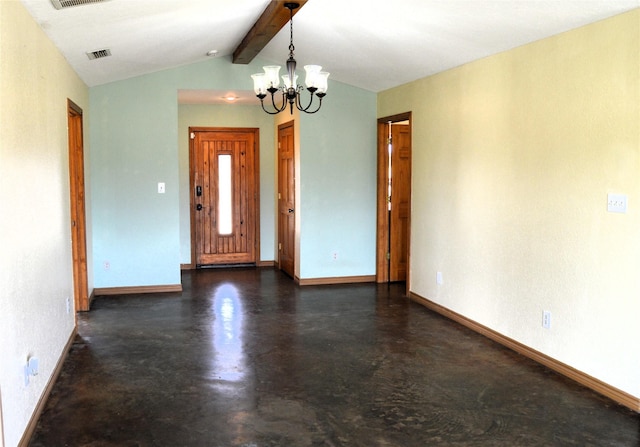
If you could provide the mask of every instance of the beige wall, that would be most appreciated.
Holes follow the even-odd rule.
[[[633,395],[640,396],[640,100],[640,9],[380,93],[378,101],[378,117],[413,110],[413,180],[411,262],[412,291]],[[629,211],[625,214],[608,213],[606,208],[608,192],[628,195]],[[552,329],[542,329],[542,311],[552,311]],[[443,272],[444,285],[436,285],[437,271]]]
[[[66,301],[69,297],[73,306],[73,287],[71,263],[67,129],[67,97],[84,109],[85,126],[88,118],[88,90],[19,2],[0,0],[0,180],[0,387],[5,446],[13,447],[17,445],[75,326],[74,312],[67,313]],[[40,360],[39,375],[32,377],[28,386],[24,384],[23,367],[30,355]]]

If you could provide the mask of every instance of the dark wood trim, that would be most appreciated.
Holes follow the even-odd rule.
[[[293,255],[292,265],[290,267],[288,262],[283,262],[281,258],[282,250],[280,245],[283,241],[288,239],[289,234],[285,234],[284,227],[282,223],[283,205],[282,193],[286,197],[289,192],[288,185],[283,184],[283,175],[281,171],[281,165],[283,149],[281,147],[282,138],[285,130],[291,128],[291,136],[293,143],[293,189],[293,198],[294,202],[292,208],[298,210],[298,199],[297,184],[296,180],[297,174],[298,153],[296,151],[296,127],[295,120],[290,120],[277,125],[277,133],[276,140],[277,144],[276,153],[276,225],[276,254],[275,265],[286,274],[293,277],[297,284],[300,280],[297,276],[298,260],[298,251],[296,236],[298,230],[298,213],[294,211],[294,222],[293,229],[289,228],[289,231],[293,231],[293,241],[289,250]]]
[[[260,152],[260,128],[242,127],[243,128],[229,127],[188,127],[189,149],[189,180],[190,214],[191,264],[181,264],[181,269],[197,269],[196,252],[195,198],[193,188],[195,181],[195,152],[194,142],[196,140],[191,138],[191,134],[197,132],[205,132],[250,131],[254,133],[254,173],[255,195],[254,201],[255,213],[254,255],[256,264],[260,258]],[[182,268],[183,265],[190,268]]]
[[[640,397],[636,397],[557,360],[530,347],[503,335],[496,331],[421,296],[411,292],[409,295],[412,300],[498,343],[553,370],[562,375],[637,412],[640,412]]]
[[[262,268],[272,268],[276,266],[276,265],[275,261],[271,260],[272,261],[260,261],[257,263],[257,267]]]
[[[411,118],[412,112],[404,112],[402,113],[376,119],[379,124],[385,124],[389,122],[399,122],[409,120],[410,122]]]
[[[382,122],[378,119],[377,138],[377,224],[376,247],[376,281],[381,283],[389,281],[389,269],[387,268],[388,262],[386,258],[386,254],[389,243],[387,197],[387,180],[388,150],[385,150],[388,127],[388,122]]]
[[[244,37],[239,45],[234,51],[232,62],[235,64],[249,64],[272,39],[289,21],[290,17],[290,10],[284,6],[287,0],[271,0],[261,15],[253,26]],[[294,2],[299,4],[298,8],[293,10],[293,16],[303,7],[307,0],[297,0]]]
[[[70,213],[71,240],[72,246],[72,261],[75,311],[88,311],[90,307],[90,300],[88,290],[88,273],[86,231],[86,208],[85,197],[86,193],[84,167],[84,157],[83,112],[81,107],[74,103],[71,99],[67,99],[67,108],[69,183]]]
[[[182,284],[174,284],[172,285],[140,286],[111,287],[105,288],[95,288],[94,291],[95,296],[110,296],[115,295],[138,294],[166,293],[169,292],[182,292]]]
[[[389,281],[389,272],[387,266],[386,254],[389,243],[389,225],[387,217],[387,187],[388,175],[387,171],[388,161],[388,152],[386,143],[388,135],[388,129],[389,123],[409,121],[409,130],[412,134],[412,112],[401,113],[377,119],[377,212],[376,279],[378,283]],[[411,211],[408,219],[407,238],[407,262],[406,285],[406,293],[409,294],[410,289],[411,243]],[[412,196],[411,187],[408,195]],[[413,153],[410,158],[413,159]]]
[[[81,115],[83,114],[83,111],[81,107],[74,103],[71,99],[67,99],[67,101],[68,109],[72,109],[76,114]]]
[[[192,270],[196,268],[195,265],[196,264],[190,263],[188,264],[180,264],[180,269],[183,270]]]
[[[365,275],[361,276],[330,277],[317,278],[301,279],[296,276],[296,281],[300,286],[319,285],[345,284],[360,283],[372,283],[376,281],[376,277],[373,275]]]
[[[191,255],[191,260],[190,264],[193,266],[197,266],[196,259],[196,242],[195,207],[193,187],[195,183],[195,138],[190,137],[198,128],[189,127],[187,137],[189,140],[189,193],[190,201],[189,205],[190,209],[190,233]]]
[[[77,334],[77,329],[74,328],[61,354],[42,394],[39,399],[18,445],[20,447],[27,447],[37,426],[38,420],[43,411],[56,382],[62,370],[63,364],[67,357],[71,347]]]

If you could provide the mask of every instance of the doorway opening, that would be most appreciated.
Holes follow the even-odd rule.
[[[405,280],[409,291],[411,192],[411,162],[412,156],[411,131],[411,112],[404,113],[378,119],[377,168],[377,219],[376,278],[377,282],[401,282]]]
[[[256,265],[259,254],[259,156],[259,128],[211,128],[189,127],[190,141],[191,232],[192,264],[197,267]]]

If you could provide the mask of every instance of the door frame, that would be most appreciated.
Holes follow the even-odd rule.
[[[195,132],[219,132],[250,131],[254,133],[254,182],[255,186],[254,209],[254,249],[256,265],[260,265],[260,167],[259,163],[260,147],[259,128],[239,127],[188,127],[189,148],[189,181],[190,215],[191,263],[187,269],[193,269],[197,268],[196,252],[196,205],[195,182]]]
[[[74,302],[76,311],[88,311],[90,307],[88,288],[86,236],[86,207],[85,198],[84,163],[83,116],[83,110],[71,100],[67,98],[68,138],[70,193],[70,216],[72,251],[72,264],[74,288]]]
[[[293,243],[291,250],[293,257],[293,267],[291,272],[284,272],[290,274],[294,281],[299,282],[297,274],[297,258],[296,235],[296,230],[298,215],[297,211],[298,207],[296,188],[296,165],[297,167],[295,140],[296,136],[295,127],[295,120],[290,120],[278,125],[276,139],[277,139],[276,158],[277,175],[276,184],[276,214],[277,212],[276,221],[276,263],[279,270],[282,270],[281,257],[280,240],[283,230],[280,225],[281,203],[281,193],[280,189],[281,183],[280,160],[280,138],[282,130],[290,127],[292,132],[293,148],[293,176],[294,180],[293,185],[294,190],[293,192],[294,202],[293,206],[294,212],[294,224],[292,229],[293,233],[292,237]]]
[[[388,183],[388,165],[389,161],[388,146],[388,137],[390,124],[396,122],[408,121],[409,130],[412,134],[412,111],[398,114],[377,119],[377,217],[376,272],[376,282],[381,283],[389,281],[389,269],[386,255],[389,247],[389,234],[390,228],[387,205],[388,201],[387,187]],[[410,251],[411,229],[411,205],[409,211],[407,234],[407,261],[406,284],[406,292],[409,293],[410,289],[410,263],[411,255]],[[411,197],[411,185],[409,185],[409,197]]]

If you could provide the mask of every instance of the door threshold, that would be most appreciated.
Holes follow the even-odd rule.
[[[197,264],[195,269],[214,269],[235,268],[255,268],[257,263],[233,263],[231,264]]]

